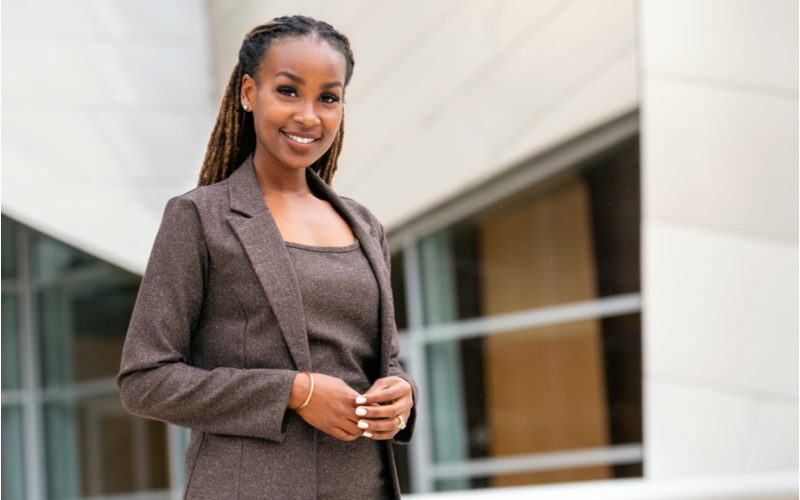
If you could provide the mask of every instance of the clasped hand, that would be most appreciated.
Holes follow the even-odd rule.
[[[378,379],[364,394],[359,394],[340,379],[322,374],[314,373],[314,388],[312,396],[308,403],[298,414],[310,425],[340,440],[351,441],[363,436],[375,440],[391,440],[407,423],[413,403],[412,388],[406,380],[396,376],[391,376]],[[293,393],[292,399],[296,400],[295,392],[304,396],[308,393],[301,390],[307,387],[302,381],[295,380],[295,386],[301,385]],[[298,374],[297,378],[307,378],[307,374]],[[290,408],[297,408],[298,404],[293,405],[290,398]]]

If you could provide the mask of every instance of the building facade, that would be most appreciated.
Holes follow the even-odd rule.
[[[113,380],[141,273],[167,198],[192,188],[218,102],[244,33],[259,21],[298,12],[328,21],[350,37],[356,59],[354,78],[347,90],[347,135],[335,189],[366,204],[387,227],[392,255],[392,278],[403,362],[421,386],[415,442],[397,449],[403,489],[417,498],[795,498],[798,490],[797,2],[590,0],[386,2],[248,2],[179,2],[85,4],[71,10],[50,1],[44,21],[25,1],[4,4],[3,38],[2,331],[3,498],[180,498],[185,429],[126,415],[119,402]],[[55,55],[56,70],[40,66]]]

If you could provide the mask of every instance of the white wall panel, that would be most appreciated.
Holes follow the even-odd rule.
[[[647,194],[646,215],[767,237],[796,242],[798,235],[797,190],[798,180],[797,128],[797,100],[769,94],[743,92],[737,88],[705,85],[648,77],[646,81],[644,119],[649,129],[643,141],[643,160],[647,167],[644,189]]]
[[[129,112],[136,112],[142,109],[164,109],[182,111],[208,107],[211,93],[208,47],[201,43],[193,46],[160,44],[118,43],[102,41],[37,39],[27,40],[15,37],[3,45],[3,72],[2,76],[4,103],[14,110],[37,108],[67,107],[105,111],[123,110]]]
[[[690,378],[702,382],[711,382],[748,390],[780,395],[796,400],[798,388],[797,370],[798,360],[797,276],[798,272],[798,247],[772,240],[763,240],[738,234],[707,230],[701,227],[658,222],[651,219],[645,230],[645,273],[647,277],[644,324],[647,340],[645,363],[647,370]]]
[[[635,66],[626,66],[630,73],[617,75],[616,91],[601,97],[614,108],[613,114],[584,115],[557,131],[539,128],[536,135],[529,132],[543,118],[558,114],[576,93],[598,84],[600,75],[619,61],[622,51],[634,52],[633,11],[631,2],[561,2],[532,8],[527,17],[519,10],[516,15],[495,16],[493,26],[487,30],[485,18],[492,9],[481,3],[471,4],[430,39],[423,42],[418,53],[398,68],[391,82],[383,82],[378,94],[370,93],[367,103],[355,103],[352,114],[359,113],[357,124],[348,131],[351,142],[366,138],[366,144],[347,145],[337,189],[369,205],[389,228],[509,168],[514,162],[542,151],[542,136],[554,142],[563,141],[586,126],[584,119],[602,121],[630,109],[631,102],[636,100],[635,83]],[[504,37],[497,37],[497,24],[503,20],[510,23]],[[394,188],[389,196],[383,187],[390,179]]]
[[[423,211],[442,202],[442,190],[453,191],[468,189],[490,179],[505,168],[529,157],[531,150],[544,151],[581,132],[608,121],[609,117],[621,115],[636,108],[635,51],[630,46],[613,65],[602,65],[603,72],[591,74],[591,78],[577,77],[568,94],[552,100],[543,99],[520,103],[518,113],[501,112],[496,105],[484,96],[503,93],[490,82],[481,84],[453,103],[443,117],[401,136],[398,144],[385,146],[386,155],[378,157],[356,173],[355,190],[346,182],[337,178],[339,188],[371,207],[381,207],[380,219],[388,226],[402,222],[411,203]],[[392,190],[381,189],[377,181],[391,177]],[[345,166],[341,178],[350,180]]]
[[[152,43],[192,45],[196,43],[207,44],[207,14],[203,3],[196,0],[172,0],[168,2],[159,2],[155,0],[116,0],[112,1],[96,0],[13,0],[3,2],[3,15],[2,24],[3,38],[46,39],[50,40],[98,42]]]
[[[790,0],[640,0],[638,10],[642,52],[641,75],[644,365],[647,381],[645,430],[647,475],[689,476],[701,471],[723,474],[747,471],[792,470],[797,478],[798,338],[798,305],[797,2]],[[700,421],[707,433],[681,433],[681,426],[692,426]]]
[[[347,101],[354,103],[365,100],[368,95],[378,89],[385,77],[394,73],[397,66],[414,53],[421,41],[437,32],[457,10],[468,2],[461,0],[443,0],[434,2],[428,2],[423,6],[414,1],[398,2],[378,2],[371,5],[366,14],[359,18],[357,23],[339,27],[350,39],[356,62],[353,78],[347,90]]]
[[[745,468],[750,472],[786,469],[797,471],[798,465],[798,408],[795,401],[772,398],[765,398],[758,401],[752,426],[751,441],[748,445],[745,461]]]
[[[607,122],[610,116],[623,115],[638,108],[639,103],[637,71],[637,52],[635,46],[628,46],[613,56],[613,61],[599,69],[591,78],[587,78],[571,89],[570,95],[556,105],[544,109],[532,116],[524,128],[496,146],[492,153],[497,164],[517,164],[525,159],[531,146],[537,150],[546,150],[559,144],[571,136],[577,136]]]
[[[646,35],[642,37],[643,67],[649,73],[665,73],[720,83],[728,83],[752,90],[775,91],[796,97],[798,80],[798,55],[797,32],[798,4],[796,0],[661,0],[640,2],[641,20],[640,31]]]
[[[194,187],[213,118],[211,58],[206,3],[198,0],[169,2],[141,1],[17,1],[3,2],[2,33],[2,116],[3,212],[90,253],[135,272],[142,272],[167,199]]]
[[[656,374],[649,374],[645,379],[646,411],[648,424],[645,428],[645,475],[650,479],[657,479],[740,473],[744,471],[743,464],[748,442],[753,432],[752,426],[755,404],[747,397],[721,389],[673,380]]]

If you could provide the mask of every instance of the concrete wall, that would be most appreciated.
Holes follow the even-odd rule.
[[[443,201],[566,139],[638,107],[634,0],[509,0],[453,0],[390,2],[261,1],[243,4],[234,0],[210,1],[219,90],[228,78],[244,33],[253,26],[279,15],[302,13],[328,21],[351,39],[356,60],[353,79],[347,90],[346,139],[335,183],[337,191],[363,202],[391,229]]]
[[[121,0],[112,2],[41,0],[9,0],[2,4],[2,212],[107,261],[135,272],[142,273],[167,199],[194,187],[216,108],[213,98],[207,11],[204,0],[146,1]]]
[[[798,470],[798,163],[797,142],[798,6],[795,0],[641,0],[640,5],[643,211],[645,418],[646,475],[651,478],[754,473],[770,470]]]

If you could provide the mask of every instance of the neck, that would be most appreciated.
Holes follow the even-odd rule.
[[[289,196],[305,196],[311,193],[307,181],[305,168],[301,169],[275,166],[270,164],[263,154],[256,150],[253,159],[254,167],[259,186],[264,195],[277,193]]]

